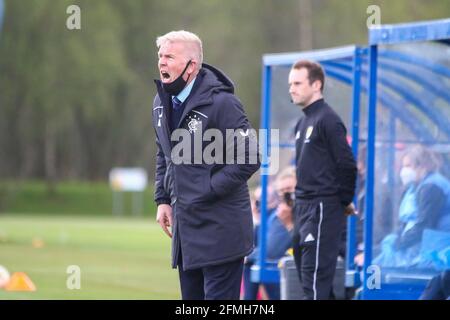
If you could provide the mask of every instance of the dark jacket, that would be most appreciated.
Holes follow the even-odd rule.
[[[295,129],[296,135],[296,153],[297,175],[296,197],[300,199],[310,199],[324,197],[337,197],[345,207],[352,201],[355,191],[356,178],[357,172],[356,164],[350,147],[346,139],[346,129],[341,119],[335,112],[323,99],[319,99],[303,110],[305,115],[298,123]]]
[[[175,268],[178,264],[181,247],[183,269],[188,270],[232,261],[248,255],[253,249],[253,230],[250,202],[247,181],[259,168],[259,157],[254,164],[227,164],[207,163],[203,160],[199,163],[194,162],[194,155],[199,155],[199,149],[193,152],[189,160],[184,153],[183,156],[188,163],[175,164],[171,155],[172,150],[176,151],[178,141],[171,141],[171,134],[169,124],[171,105],[171,97],[162,90],[161,81],[156,81],[158,93],[153,104],[153,123],[156,133],[157,152],[155,186],[155,200],[157,204],[170,203],[173,209],[174,220],[172,244],[172,267]],[[191,141],[193,151],[195,135],[210,129],[218,129],[225,138],[227,129],[252,129],[240,102],[235,96],[233,83],[220,71],[211,66],[204,64],[197,77],[189,97],[185,102],[183,114],[177,127],[190,130],[187,138]],[[199,143],[202,155],[210,141]],[[222,151],[215,153],[222,157],[226,156],[225,143]],[[244,156],[249,159],[248,148]],[[186,142],[181,138],[179,143]]]
[[[421,242],[424,229],[432,229],[441,231],[450,232],[450,183],[447,178],[436,172],[428,174],[417,186],[414,192],[413,204],[416,208],[416,216],[411,227],[405,230],[406,223],[402,224],[398,232],[399,236],[395,244],[396,249],[405,249]]]

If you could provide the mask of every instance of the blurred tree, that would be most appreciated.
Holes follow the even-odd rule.
[[[374,4],[381,6],[381,23],[393,23],[446,17],[450,11],[450,2],[410,0],[385,1],[353,0],[342,1],[332,0],[248,0],[244,1],[198,0],[185,1],[179,0],[156,1],[144,0],[123,1],[119,0],[41,0],[37,1],[7,0],[5,4],[5,17],[0,43],[0,177],[16,178],[45,178],[51,188],[57,179],[105,179],[110,169],[115,166],[144,166],[152,174],[154,167],[154,133],[151,127],[151,106],[155,92],[153,80],[157,76],[156,37],[172,30],[186,29],[197,33],[204,42],[205,61],[223,69],[235,82],[237,93],[244,105],[253,125],[259,128],[261,58],[264,53],[294,51],[367,42],[367,5]],[[81,7],[81,30],[67,30],[66,25],[66,7],[75,3]]]
[[[57,177],[66,177],[71,175],[83,178],[95,178],[105,173],[110,154],[104,151],[113,149],[113,140],[114,120],[119,119],[116,95],[119,88],[129,85],[131,75],[127,67],[120,37],[121,19],[107,1],[88,2],[82,3],[82,28],[89,31],[69,31],[65,26],[66,16],[65,11],[71,1],[61,1],[44,0],[37,2],[28,2],[22,1],[8,2],[5,29],[0,48],[0,84],[5,90],[1,97],[2,111],[7,112],[9,120],[1,128],[11,134],[3,141],[7,146],[6,150],[12,171],[7,172],[23,177],[44,176],[51,186]],[[20,15],[22,19],[11,19]]]

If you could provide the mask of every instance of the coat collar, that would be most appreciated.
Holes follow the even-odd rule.
[[[193,87],[189,96],[185,102],[186,104],[184,108],[183,113],[177,126],[178,129],[189,112],[198,107],[213,104],[213,95],[218,92],[223,91],[234,93],[234,86],[232,82],[223,72],[216,68],[204,63],[195,80]],[[162,106],[164,107],[166,114],[170,114],[171,100],[171,96],[164,91],[160,80],[155,80],[155,82]]]

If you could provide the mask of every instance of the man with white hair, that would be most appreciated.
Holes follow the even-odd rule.
[[[252,217],[247,181],[259,167],[259,160],[251,164],[249,150],[245,151],[245,163],[236,161],[236,152],[232,163],[224,157],[220,148],[216,150],[214,158],[222,160],[211,162],[203,159],[207,146],[204,139],[200,139],[200,149],[195,145],[198,141],[196,135],[213,128],[225,138],[227,129],[242,129],[242,136],[246,136],[251,127],[240,102],[234,94],[234,86],[230,79],[218,69],[203,63],[202,42],[195,34],[185,31],[174,31],[157,38],[160,80],[155,81],[158,92],[153,103],[153,125],[156,132],[157,154],[155,184],[155,200],[157,204],[157,220],[166,234],[172,238],[172,268],[178,267],[182,298],[191,300],[214,299],[239,299],[240,284],[243,266],[243,258],[253,250]],[[194,147],[183,151],[183,161],[176,161],[174,152],[185,139],[191,142]],[[182,142],[177,139],[179,132],[183,137]],[[200,154],[201,161],[197,162]]]

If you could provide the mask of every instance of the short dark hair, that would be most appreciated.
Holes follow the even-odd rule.
[[[315,62],[310,61],[306,60],[300,60],[295,63],[292,67],[292,69],[300,69],[305,68],[308,72],[308,77],[309,83],[310,85],[316,81],[319,80],[321,83],[321,92],[323,92],[324,85],[325,81],[325,77],[323,69],[321,65]]]

